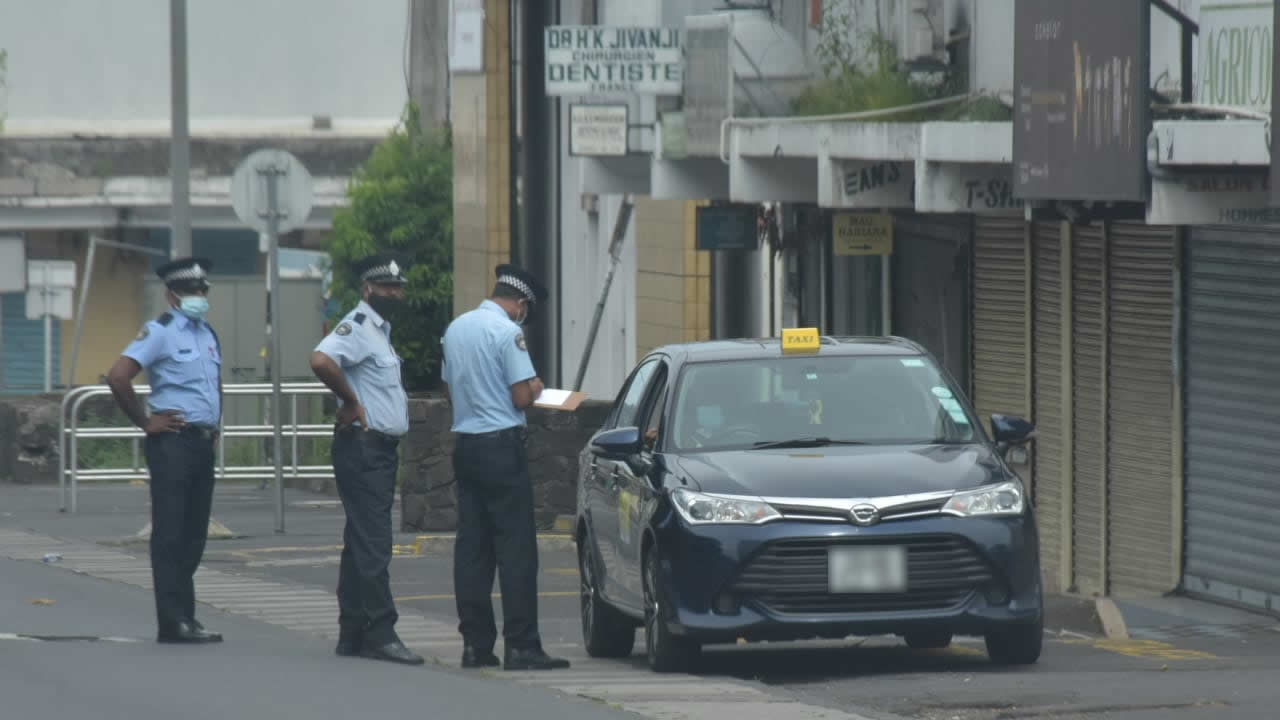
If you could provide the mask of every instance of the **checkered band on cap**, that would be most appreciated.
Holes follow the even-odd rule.
[[[524,282],[513,275],[505,274],[498,277],[498,282],[513,287],[518,290],[532,303],[536,301],[536,296],[532,289]]]
[[[378,265],[372,267],[366,270],[361,276],[361,282],[376,282],[386,280],[404,280],[400,274],[400,268],[394,260],[386,264]]]
[[[205,270],[197,264],[175,270],[165,275],[164,282],[168,284],[187,281],[200,281],[205,280],[207,276]]]

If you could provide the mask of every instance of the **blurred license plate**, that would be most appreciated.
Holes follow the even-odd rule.
[[[906,548],[898,546],[877,546],[873,547],[834,547],[829,549],[828,560],[828,583],[830,593],[894,593],[905,592],[907,588],[907,557]]]

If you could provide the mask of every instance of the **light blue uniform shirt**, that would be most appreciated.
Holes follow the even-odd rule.
[[[133,342],[126,347],[122,354],[136,361],[145,371],[151,391],[146,402],[152,412],[175,411],[181,413],[186,423],[216,427],[221,421],[221,400],[219,392],[219,381],[222,362],[218,337],[206,322],[193,320],[176,310],[171,310],[156,319],[146,323]]]
[[[370,429],[393,436],[403,436],[409,430],[407,396],[402,384],[401,360],[390,342],[391,325],[362,300],[315,349],[331,358],[342,370],[355,395],[365,410]]]
[[[453,409],[453,432],[479,434],[525,425],[525,411],[516,408],[512,401],[510,386],[536,376],[524,339],[521,327],[510,319],[502,307],[490,300],[485,300],[478,308],[460,316],[449,325],[443,338],[444,356],[442,375],[448,385]]]

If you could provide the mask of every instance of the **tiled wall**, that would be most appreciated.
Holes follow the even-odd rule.
[[[635,229],[637,260],[636,291],[637,357],[661,345],[710,339],[710,253],[695,250],[695,214],[698,203],[693,201],[638,198],[636,202]]]

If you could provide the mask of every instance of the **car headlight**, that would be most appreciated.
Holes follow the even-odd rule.
[[[1015,481],[981,487],[973,490],[958,492],[952,496],[942,508],[942,512],[964,517],[1002,515],[1021,515],[1025,507],[1024,492],[1021,482]]]
[[[674,506],[685,521],[691,524],[757,524],[782,516],[777,510],[765,502],[746,498],[721,496],[696,492],[678,487],[671,494]]]

